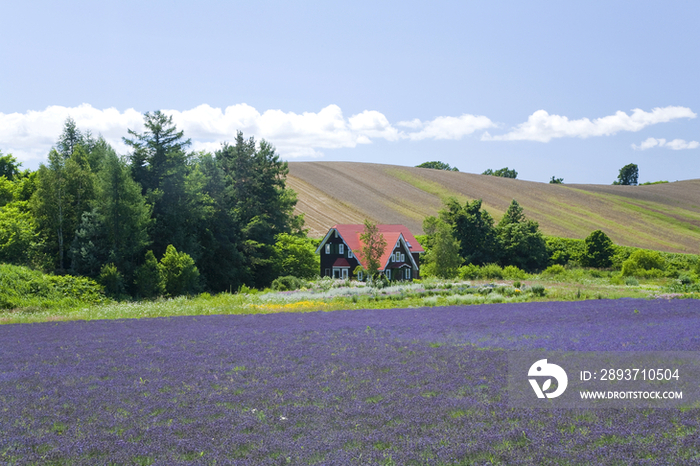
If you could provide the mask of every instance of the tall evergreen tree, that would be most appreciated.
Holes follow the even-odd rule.
[[[263,140],[257,147],[254,138],[244,139],[240,130],[237,134],[235,145],[224,144],[220,150],[216,152],[216,159],[225,174],[227,185],[231,187],[231,213],[240,230],[239,250],[246,259],[246,272],[248,272],[248,283],[258,287],[268,286],[275,277],[276,266],[274,258],[275,254],[275,235],[300,230],[303,222],[302,218],[294,215],[293,210],[296,203],[296,194],[285,187],[288,170],[287,162],[280,161],[272,145]]]
[[[165,115],[161,111],[147,112],[144,116],[145,133],[139,133],[128,129],[131,138],[123,138],[124,142],[133,149],[130,155],[132,175],[139,184],[149,203],[153,205],[153,217],[155,221],[152,234],[154,254],[163,255],[169,243],[196,258],[200,249],[197,239],[196,227],[203,209],[200,203],[207,200],[201,196],[202,182],[201,176],[190,177],[193,168],[189,163],[189,156],[185,151],[192,141],[184,138],[184,131],[178,131],[170,116]]]

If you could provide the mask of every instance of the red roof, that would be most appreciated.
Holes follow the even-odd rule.
[[[400,224],[388,225],[386,224],[376,225],[386,241],[387,247],[380,259],[380,269],[383,269],[387,263],[395,245],[401,235],[408,245],[411,253],[424,253],[423,249],[408,228]],[[362,224],[343,224],[333,226],[332,229],[336,229],[361,264],[366,267],[362,260],[357,255],[363,247],[359,237],[364,231],[365,226]]]

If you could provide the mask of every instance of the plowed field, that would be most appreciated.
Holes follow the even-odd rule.
[[[603,229],[617,244],[648,248],[671,252],[700,253],[700,179],[645,186],[582,185],[569,184],[557,185],[471,174],[391,165],[344,162],[289,162],[288,186],[298,193],[297,213],[305,213],[307,227],[313,237],[321,237],[333,225],[339,223],[361,223],[366,218],[378,223],[403,223],[415,234],[422,234],[422,220],[429,215],[436,215],[444,199],[452,195],[462,201],[482,198],[484,207],[498,220],[514,198],[523,206],[527,217],[537,221],[545,234],[571,238],[585,238],[592,230]]]

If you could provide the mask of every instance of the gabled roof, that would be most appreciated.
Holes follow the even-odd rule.
[[[422,247],[408,229],[408,228],[400,224],[381,224],[377,226],[379,231],[383,236],[386,242],[387,246],[379,261],[380,263],[380,270],[384,270],[388,263],[392,252],[398,242],[403,242],[411,253],[423,253],[424,251]],[[340,224],[332,227],[321,242],[316,252],[319,253],[333,232],[337,231],[339,235],[354,254],[360,264],[364,267],[367,267],[357,254],[361,251],[362,243],[359,236],[364,232],[365,225],[361,224]],[[409,255],[407,262],[411,262],[416,265],[412,257]]]

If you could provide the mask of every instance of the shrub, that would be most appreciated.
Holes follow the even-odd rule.
[[[192,294],[198,291],[199,287],[199,272],[192,258],[186,253],[177,251],[173,245],[168,245],[166,252],[160,262],[159,267],[164,282],[166,294],[170,296],[177,296],[187,294]]]
[[[145,256],[145,262],[137,268],[135,275],[135,283],[138,296],[145,298],[154,298],[165,293],[165,288],[164,281],[157,261],[152,251],[149,250]]]
[[[479,274],[481,278],[490,279],[504,279],[503,269],[499,265],[495,264],[487,264],[482,266],[480,270]]]
[[[307,287],[307,282],[301,279],[294,276],[285,276],[283,277],[279,277],[273,281],[271,285],[271,289],[275,291],[290,291],[297,290],[303,287]]]
[[[628,286],[635,286],[639,285],[639,281],[635,278],[631,277],[629,277],[625,280],[625,284]]]
[[[623,262],[622,267],[622,276],[658,277],[663,276],[663,271],[665,267],[665,260],[658,252],[640,249],[633,252],[628,259]]]
[[[503,268],[503,277],[510,280],[521,279],[525,279],[529,276],[525,271],[513,265],[510,265]]]
[[[561,265],[559,264],[555,264],[550,266],[542,272],[542,276],[560,276],[566,273],[566,269]]]
[[[123,275],[118,270],[116,266],[113,263],[102,265],[98,280],[98,282],[104,287],[106,294],[112,297],[119,297],[125,294]]]
[[[461,266],[458,270],[458,275],[460,279],[465,280],[473,280],[479,278],[479,267],[474,264],[466,264],[468,265]]]
[[[678,276],[678,280],[677,280],[680,285],[689,285],[693,283],[694,282],[693,278],[689,275],[685,274],[682,274]]]
[[[544,286],[540,285],[535,285],[531,286],[530,291],[536,296],[544,296],[546,291]]]
[[[6,264],[0,264],[0,309],[69,307],[75,305],[100,303],[106,301],[102,287],[93,280],[83,277],[77,277],[69,275],[61,276],[46,275],[40,272],[24,267]]]

